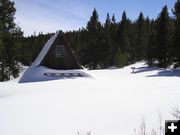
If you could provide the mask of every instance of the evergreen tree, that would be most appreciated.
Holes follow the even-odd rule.
[[[152,28],[151,25],[151,21],[148,16],[145,21],[145,25],[146,29],[145,28],[146,34],[145,32],[146,38],[146,46],[148,43],[147,44],[148,41],[150,36],[151,28]],[[153,20],[152,21],[153,23]]]
[[[111,20],[111,22],[114,24],[116,24],[116,21],[114,13]]]
[[[97,9],[94,9],[91,18],[90,16],[90,20],[87,24],[87,30],[91,33],[92,32],[93,33],[98,32],[98,31],[101,26],[101,24],[99,20],[98,14],[96,10]]]
[[[14,57],[16,61],[21,62],[21,58],[22,54],[21,53],[22,43],[23,37],[23,33],[21,29],[21,28],[16,25],[16,26],[13,31],[15,31],[13,33],[13,37],[15,48],[14,56],[15,55]]]
[[[111,42],[109,54],[109,66],[114,66],[115,64],[115,56],[117,51],[118,45],[117,37],[118,25],[116,22],[116,19],[114,13],[111,19],[110,30],[110,32],[109,30]]]
[[[119,25],[118,34],[118,36],[119,46],[122,52],[127,52],[129,47],[130,42],[129,41],[129,35],[128,37],[129,29],[129,24],[130,24],[128,19],[127,18],[125,10],[122,15],[122,19]]]
[[[111,63],[110,61],[112,58],[113,49],[111,35],[111,20],[109,14],[108,12],[107,15],[103,31],[101,32],[101,36],[100,36],[98,41],[100,41],[97,43],[101,45],[102,56],[101,54],[102,60],[101,64],[102,63],[101,65],[103,69],[104,68],[109,67],[107,66],[112,64]]]
[[[143,14],[142,11],[139,15],[139,16],[136,22],[136,27],[135,40],[135,44],[136,50],[135,48],[136,52],[136,58],[137,60],[141,60],[145,58],[145,49],[147,45],[147,41],[146,28],[146,22]]]
[[[109,29],[110,27],[111,21],[109,13],[107,13],[107,15],[105,23],[105,29]]]
[[[177,0],[177,2],[175,4],[173,12],[175,16],[175,28],[174,37],[173,50],[175,58],[176,65],[175,66],[175,67],[179,67],[180,65],[180,0]]]
[[[15,28],[14,17],[16,9],[15,10],[14,4],[15,3],[9,0],[1,0],[0,3],[0,26],[1,40],[2,40],[0,49],[1,54],[0,59],[1,65],[0,63],[0,68],[1,72],[0,79],[2,81],[9,80],[11,76],[16,77],[17,77],[18,73],[18,69],[15,52],[16,48],[14,41],[14,35],[16,31]]]
[[[101,53],[102,49],[102,47],[100,43],[99,45],[100,40],[99,38],[101,34],[100,34],[102,31],[102,27],[98,17],[98,13],[97,13],[96,9],[94,9],[91,18],[90,16],[90,20],[87,24],[87,28],[88,32],[87,37],[88,35],[88,39],[87,43],[88,41],[86,48],[84,48],[84,53],[85,51],[84,55],[86,56],[84,56],[87,60],[88,62],[89,60],[89,64],[88,65],[90,69],[94,69],[97,68],[98,63],[101,61],[102,57]]]
[[[157,44],[156,33],[155,26],[155,22],[152,20],[151,22],[149,34],[148,42],[146,50],[146,61],[149,66],[151,66],[155,65],[156,48]]]
[[[171,26],[170,21],[171,21],[168,13],[168,9],[166,5],[162,10],[157,20],[157,38],[156,55],[156,59],[158,62],[158,66],[162,67],[166,67],[170,64],[171,60],[170,52],[171,48],[171,28],[170,28]]]
[[[122,15],[122,19],[119,25],[118,32],[118,38],[117,36],[118,40],[117,38],[118,42],[118,46],[119,45],[117,49],[118,50],[116,58],[116,64],[117,62],[119,66],[124,66],[128,64],[129,55],[128,55],[130,43],[129,34],[129,26],[130,22],[127,18],[125,10]],[[123,58],[122,65],[121,63],[120,58]],[[119,55],[121,56],[118,56]],[[118,62],[117,61],[118,59]]]
[[[132,63],[131,64],[137,61],[137,57],[136,46],[135,42],[136,36],[135,37],[136,33],[136,27],[135,22],[129,21],[129,28],[128,32],[129,38],[129,49],[128,47],[129,58],[128,63]]]

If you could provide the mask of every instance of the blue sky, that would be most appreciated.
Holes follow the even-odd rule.
[[[37,33],[42,31],[44,33],[50,32],[54,32],[60,29],[64,31],[72,30],[76,30],[80,28],[85,27],[91,15],[94,8],[96,8],[98,12],[100,21],[104,22],[108,11],[111,15],[114,13],[117,21],[119,22],[121,18],[122,12],[125,10],[127,14],[128,18],[133,19],[131,20],[136,20],[141,10],[144,14],[144,16],[148,16],[151,18],[156,18],[164,5],[168,6],[170,14],[171,16],[171,10],[173,7],[176,0],[88,0],[32,0],[14,0],[17,11],[15,16],[16,18],[16,23],[21,27],[24,32],[25,36],[33,34],[35,30]]]

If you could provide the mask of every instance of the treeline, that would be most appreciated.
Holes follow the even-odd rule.
[[[106,68],[110,66],[115,66],[122,67],[127,65],[141,60],[145,60],[149,66],[167,67],[173,64],[175,68],[180,66],[180,17],[180,1],[178,0],[175,4],[173,10],[174,17],[169,16],[168,10],[167,6],[164,6],[156,19],[150,19],[144,16],[142,12],[139,15],[136,21],[131,21],[127,16],[125,11],[123,12],[122,17],[120,22],[116,22],[115,14],[111,17],[107,14],[106,20],[103,24],[99,21],[98,16],[96,9],[94,10],[86,28],[77,31],[66,33],[71,36],[73,46],[77,53],[82,64],[85,65],[91,69],[102,68]]]
[[[66,32],[65,34],[74,49],[79,60],[82,65],[91,69],[103,68],[107,68],[111,66],[122,67],[127,65],[141,60],[145,60],[149,66],[167,67],[174,64],[174,68],[180,67],[180,0],[177,0],[172,10],[174,16],[169,16],[168,10],[167,6],[164,6],[159,14],[156,19],[150,19],[142,14],[144,13],[140,13],[137,20],[133,21],[128,18],[125,11],[123,13],[121,18],[116,19],[121,21],[116,21],[114,13],[111,18],[108,12],[105,23],[100,22],[96,9],[95,8],[90,19],[87,23],[86,28],[79,29],[78,31],[74,31]],[[0,3],[0,69],[0,81],[9,80],[11,76],[17,77],[19,69],[19,63],[26,65],[31,65],[48,39],[54,34],[52,33],[46,34],[40,33],[37,35],[33,35],[28,37],[24,37],[21,30],[14,22],[15,7],[14,3],[9,0],[1,0]]]

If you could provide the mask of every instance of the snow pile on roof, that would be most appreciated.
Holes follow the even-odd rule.
[[[60,32],[56,32],[56,34],[53,34],[55,35],[51,37],[44,46],[40,53],[34,62],[31,67],[39,66],[41,62],[47,53],[53,43],[57,37],[59,33]]]
[[[35,77],[33,76],[38,73],[34,71],[36,71],[39,69],[36,69],[40,64],[43,59],[48,51],[55,40],[59,33],[60,32],[56,32],[56,34],[53,34],[55,35],[51,37],[44,46],[40,53],[36,59],[33,63],[28,69],[28,70],[25,71],[23,75],[19,81],[21,83],[30,81],[34,81],[31,79]]]

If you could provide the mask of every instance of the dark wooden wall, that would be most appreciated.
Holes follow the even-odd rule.
[[[78,64],[74,58],[74,56],[72,54],[71,50],[69,49],[68,42],[64,40],[63,36],[61,35],[63,34],[59,34],[55,41],[52,45],[45,57],[41,63],[42,66],[45,66],[52,69],[59,69],[63,70],[72,69],[79,69],[81,68]],[[55,57],[55,49],[56,45],[64,45],[65,47],[65,56],[60,58]]]

